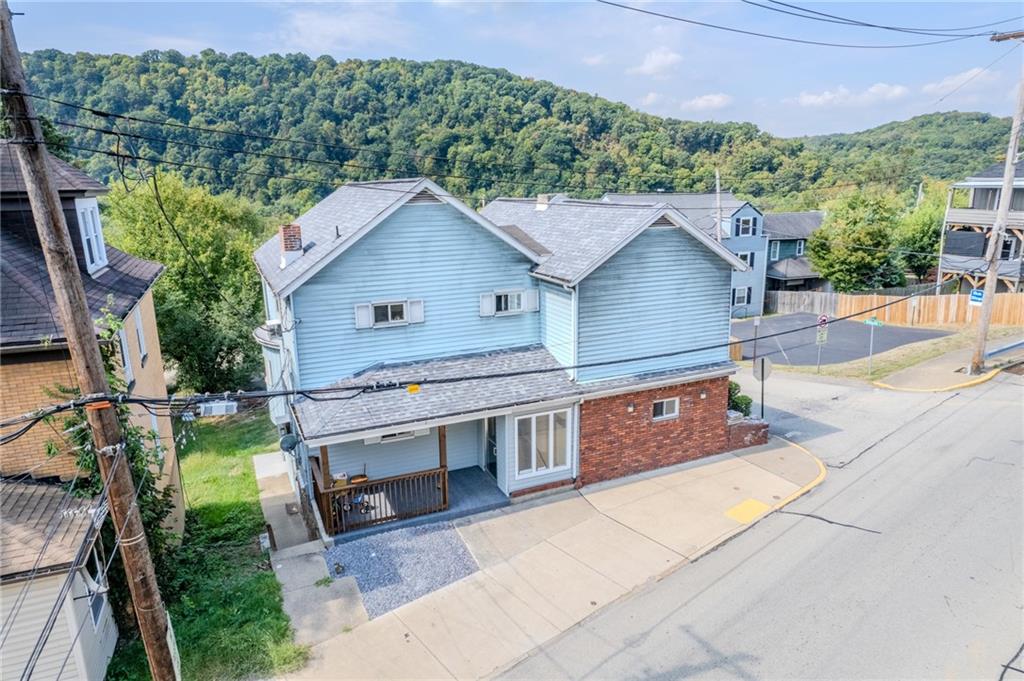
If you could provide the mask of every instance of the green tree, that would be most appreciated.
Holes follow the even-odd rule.
[[[154,298],[163,354],[177,370],[179,386],[201,392],[216,392],[250,385],[261,365],[260,353],[250,334],[260,320],[261,299],[260,279],[250,256],[266,232],[264,219],[248,204],[232,196],[214,196],[205,188],[187,185],[178,175],[159,175],[159,191],[166,213],[187,247],[186,252],[160,210],[151,185],[130,190],[116,184],[105,201],[109,243],[132,254],[163,263],[167,269],[154,288]]]
[[[877,191],[857,191],[845,195],[830,203],[824,225],[809,238],[807,249],[812,265],[822,276],[829,280],[836,291],[845,292],[902,285],[905,281],[900,260],[892,251],[894,233],[898,223],[899,204],[894,194]]]
[[[900,219],[895,241],[899,249],[905,251],[901,256],[906,266],[919,280],[923,279],[936,264],[945,210],[948,183],[933,181],[926,181],[922,201]]]

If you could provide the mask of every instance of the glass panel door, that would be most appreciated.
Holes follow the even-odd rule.
[[[496,417],[492,417],[485,420],[485,465],[486,469],[493,477],[497,478],[497,445],[496,422]]]

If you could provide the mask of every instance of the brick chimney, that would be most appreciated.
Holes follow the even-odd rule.
[[[303,251],[301,228],[297,222],[279,226],[279,235],[281,247],[281,256],[280,267],[283,269],[293,262],[302,255]]]

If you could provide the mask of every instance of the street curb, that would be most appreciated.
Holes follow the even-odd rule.
[[[824,481],[827,476],[827,469],[823,462],[806,448],[801,445],[781,436],[773,436],[802,451],[813,459],[819,468],[819,475],[813,480],[794,492],[774,506],[769,513],[776,511],[794,501],[819,485]]]
[[[997,368],[972,380],[949,386],[937,388],[904,388],[890,385],[880,381],[874,381],[871,383],[877,387],[889,390],[904,392],[932,393],[937,392],[947,392],[974,386],[989,381],[1002,371],[1002,368]]]

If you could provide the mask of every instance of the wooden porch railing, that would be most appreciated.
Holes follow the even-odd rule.
[[[339,486],[326,485],[317,457],[311,457],[313,461],[312,470],[316,489],[318,506],[326,531],[330,534],[339,534],[359,528],[446,510],[448,506],[448,472],[446,467],[378,479],[372,479],[362,483]]]

